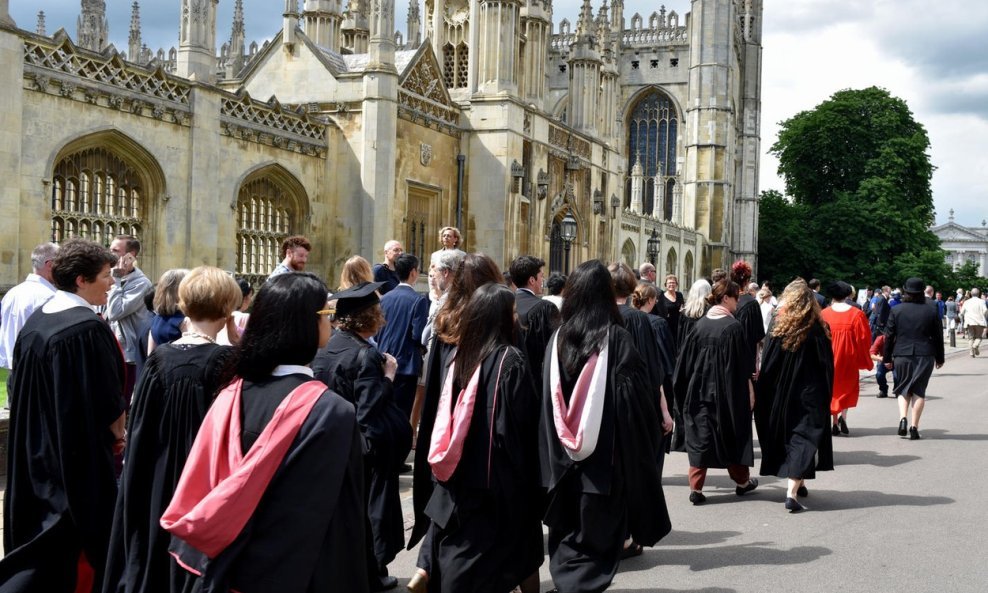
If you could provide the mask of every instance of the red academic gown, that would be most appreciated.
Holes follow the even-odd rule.
[[[856,407],[859,396],[859,370],[869,370],[874,367],[869,354],[871,335],[867,319],[861,311],[852,307],[843,312],[834,311],[831,306],[821,311],[821,316],[830,328],[834,360],[834,377],[831,404],[831,413],[836,414],[843,410]]]

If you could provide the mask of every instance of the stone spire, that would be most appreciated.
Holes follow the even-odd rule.
[[[41,36],[47,36],[46,29],[45,14],[43,10],[38,13],[37,18],[36,33]]]
[[[243,8],[243,0],[235,0],[234,13],[229,44],[229,56],[227,66],[227,77],[232,78],[243,68],[245,60],[245,26]]]
[[[409,48],[417,48],[421,43],[420,12],[418,0],[410,0],[407,18],[407,38],[406,42]]]
[[[128,42],[128,49],[127,53],[129,60],[136,63],[140,62],[142,45],[141,34],[140,12],[139,3],[135,0],[132,5],[132,10]]]
[[[218,0],[181,0],[181,14],[179,47],[177,55],[176,74],[188,78],[194,77],[201,81],[211,81],[215,78],[216,66],[216,16]]]
[[[369,48],[370,60],[369,69],[379,69],[394,70],[395,51],[394,32],[394,0],[371,0],[371,10],[369,22]]]
[[[579,36],[591,35],[595,34],[594,22],[592,5],[590,0],[583,0],[583,2],[579,16],[576,25],[576,35]]]
[[[600,52],[609,54],[610,47],[608,42],[609,38],[609,31],[610,25],[608,17],[608,4],[607,0],[603,0],[597,15],[594,26]]]
[[[106,17],[106,9],[104,0],[82,0],[82,10],[77,22],[77,45],[95,51],[102,51],[108,44],[109,29]]]
[[[286,47],[293,47],[296,41],[296,37],[295,32],[298,27],[299,17],[297,0],[285,0],[283,14],[283,27],[282,44]]]

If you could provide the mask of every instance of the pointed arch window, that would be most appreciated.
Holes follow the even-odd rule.
[[[645,179],[641,199],[644,212],[651,213],[659,195],[657,188],[666,188],[661,214],[665,220],[672,220],[671,181],[677,174],[679,118],[675,105],[668,95],[656,88],[645,94],[635,105],[629,114],[627,144],[629,168],[640,161]],[[626,184],[626,205],[631,203],[631,183]]]
[[[147,184],[140,170],[112,150],[102,146],[93,146],[67,155],[58,160],[53,170],[51,201],[51,241],[58,243],[76,235],[107,245],[117,234],[131,234],[142,240],[146,226],[147,206],[146,202]]]
[[[237,248],[236,268],[238,273],[254,285],[262,282],[280,261],[280,250],[283,240],[292,234],[301,234],[301,222],[304,218],[302,205],[305,200],[300,187],[291,187],[298,182],[287,183],[270,173],[253,176],[243,183],[239,191],[236,217],[238,229],[236,234]]]

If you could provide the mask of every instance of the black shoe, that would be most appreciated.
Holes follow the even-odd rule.
[[[752,491],[757,488],[758,482],[756,478],[751,478],[746,486],[736,486],[735,492],[737,496],[742,496]]]
[[[886,391],[880,391],[880,392],[877,396],[877,398],[888,398],[888,392]]]
[[[914,426],[909,428],[909,440],[920,440],[920,435],[917,427]]]
[[[802,498],[808,496],[808,491],[806,487],[804,486],[799,486],[797,490],[797,496]]]
[[[844,417],[838,417],[838,425],[839,429],[842,434],[850,434]]]
[[[791,513],[798,513],[807,509],[802,505],[795,499],[787,497],[785,503],[785,508]]]
[[[902,417],[899,423],[898,430],[898,436],[907,436],[907,421],[905,417]]]
[[[835,436],[839,436],[840,434],[840,429],[838,425],[834,424],[832,427],[832,435]]]
[[[402,474],[411,473],[413,470],[413,466],[407,463],[403,464],[400,470],[401,475]]]
[[[689,501],[695,506],[700,505],[706,502],[706,496],[700,492],[696,491],[691,491],[689,497]]]

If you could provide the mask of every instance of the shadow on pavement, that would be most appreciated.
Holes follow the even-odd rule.
[[[732,538],[742,535],[742,532],[730,531],[690,532],[674,530],[660,541],[660,546],[699,546],[723,543]]]
[[[833,511],[880,507],[903,506],[928,506],[952,504],[956,502],[953,498],[941,496],[924,496],[887,493],[876,491],[832,491],[827,497],[815,497],[807,501],[807,507],[813,511]]]
[[[737,593],[737,589],[725,589],[722,587],[707,587],[703,589],[657,589],[650,587],[646,589],[607,589],[612,593],[700,593]]]
[[[988,434],[963,434],[951,433],[950,431],[942,429],[924,429],[920,426],[920,433],[923,438],[942,440],[977,441],[988,441]]]
[[[873,451],[834,451],[834,462],[835,466],[846,465],[871,465],[881,467],[892,467],[921,459],[921,457],[914,455],[886,455]]]
[[[753,542],[745,544],[699,548],[695,547],[670,549],[664,545],[654,549],[647,549],[642,556],[623,561],[618,572],[631,572],[646,571],[658,566],[683,565],[694,571],[702,571],[734,566],[772,565],[777,566],[809,563],[832,553],[831,549],[819,546],[799,546],[786,550],[770,547],[771,542]]]

